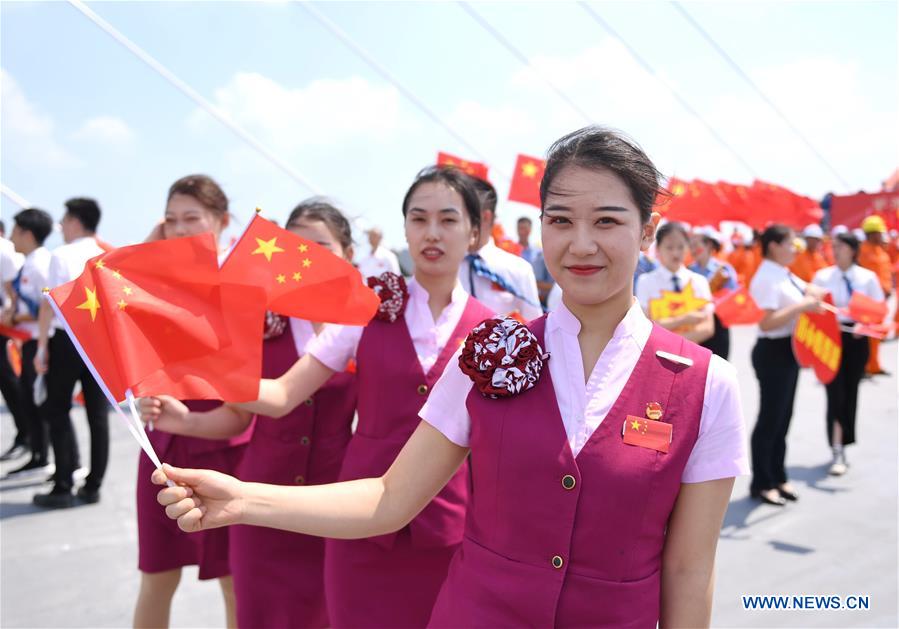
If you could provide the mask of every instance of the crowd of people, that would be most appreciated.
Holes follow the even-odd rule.
[[[636,143],[615,131],[592,126],[562,137],[550,148],[541,189],[541,248],[532,243],[533,220],[523,216],[516,224],[521,256],[502,250],[492,239],[499,197],[491,184],[452,168],[427,167],[416,176],[398,206],[412,268],[407,278],[377,227],[367,231],[371,253],[357,261],[360,274],[393,296],[365,327],[332,325],[267,314],[259,398],[242,405],[154,396],[139,403],[163,470],[140,454],[136,495],[140,587],[133,626],[166,627],[183,566],[199,565],[199,578],[220,580],[228,626],[368,627],[510,625],[707,625],[710,617],[715,547],[735,476],[752,473],[752,497],[778,507],[799,499],[785,472],[786,443],[799,369],[789,343],[796,319],[802,312],[821,312],[826,294],[842,309],[856,290],[880,302],[891,294],[897,251],[886,247],[883,220],[865,220],[862,239],[838,225],[827,238],[819,225],[809,225],[800,236],[783,224],[729,242],[714,227],[663,223],[653,211],[662,176]],[[3,460],[24,459],[9,475],[52,474],[52,490],[33,496],[38,507],[58,508],[99,501],[109,444],[106,399],[40,292],[72,280],[106,245],[96,238],[101,209],[91,198],[69,200],[61,224],[65,244],[51,252],[43,246],[54,220],[40,208],[25,209],[14,215],[11,239],[2,241],[3,329],[14,333],[22,368],[3,361],[2,393],[18,431]],[[859,382],[867,374],[882,374],[874,341],[845,330],[838,376],[827,386],[826,430],[836,476],[849,470],[844,447],[854,442]],[[745,286],[764,313],[751,359],[760,387],[760,406],[749,453],[727,326],[715,315],[715,295]],[[148,240],[212,233],[219,240],[231,216],[225,191],[207,175],[188,175],[167,190],[164,213]],[[355,259],[351,223],[334,203],[316,197],[297,204],[284,228],[351,262]],[[90,428],[90,467],[82,485],[74,490],[82,460],[69,415],[78,381]],[[684,314],[656,317],[650,304],[663,293],[689,289],[705,305]]]

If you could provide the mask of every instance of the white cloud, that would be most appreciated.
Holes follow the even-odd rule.
[[[215,91],[213,102],[225,115],[267,144],[283,150],[294,151],[302,147],[330,145],[347,140],[387,140],[401,126],[399,95],[394,88],[373,84],[360,77],[316,80],[303,87],[289,87],[258,73],[241,72],[234,75],[228,83]],[[188,124],[194,131],[203,132],[210,130],[217,124],[204,110],[197,109],[191,114]]]
[[[71,135],[73,139],[92,142],[119,147],[126,147],[131,145],[135,139],[135,135],[131,128],[119,117],[102,115],[87,120]]]
[[[55,137],[55,124],[51,116],[40,112],[36,106],[30,102],[16,80],[5,69],[0,69],[0,91],[3,103],[2,112],[2,131],[4,150],[7,156],[19,163],[29,166],[64,168],[79,166],[80,160],[59,144]]]

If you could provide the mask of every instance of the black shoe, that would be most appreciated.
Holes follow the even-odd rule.
[[[83,486],[77,491],[76,496],[78,499],[87,504],[97,504],[100,500],[100,494],[99,489],[90,488],[86,486]]]
[[[765,490],[765,493],[762,493],[762,490],[751,490],[750,495],[753,499],[757,499],[764,503],[776,506],[786,506],[786,501],[782,496],[778,495],[776,497],[772,497],[768,492],[772,490]]]
[[[788,490],[778,487],[777,490],[781,497],[787,500],[792,501],[798,501],[799,495],[794,491]]]
[[[55,488],[51,492],[44,494],[35,494],[33,498],[33,503],[38,506],[52,509],[73,507],[75,503],[71,490],[66,490]]]
[[[17,459],[29,453],[30,449],[25,444],[19,443],[14,443],[7,451],[0,456],[0,461],[5,461]]]

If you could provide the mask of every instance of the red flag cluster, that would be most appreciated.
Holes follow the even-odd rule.
[[[314,242],[304,240],[257,215],[220,269],[212,234],[153,242],[120,248],[93,258],[78,278],[49,292],[74,341],[116,400],[123,400],[129,387],[136,396],[167,394],[184,399],[215,399],[236,402],[256,399],[261,372],[261,355],[264,312],[268,310],[311,320],[364,325],[378,308],[378,298],[363,283],[357,269]]]
[[[723,221],[740,221],[760,230],[773,223],[783,223],[798,229],[812,223],[820,223],[823,213],[818,203],[813,199],[796,194],[784,187],[758,180],[748,186],[723,182],[711,183],[699,180],[687,181],[671,178],[668,185],[669,196],[660,200],[656,208],[669,220],[686,222],[692,224],[717,224]]]
[[[545,167],[545,161],[539,158],[518,154],[508,196],[508,200],[541,207],[540,198],[540,185]],[[437,166],[447,166],[459,168],[468,174],[482,179],[487,180],[488,167],[482,163],[470,161],[444,152],[438,152]]]

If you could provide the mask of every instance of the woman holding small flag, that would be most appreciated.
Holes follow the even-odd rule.
[[[236,626],[233,584],[228,559],[228,528],[205,532],[200,536],[186,536],[159,511],[154,489],[147,479],[155,467],[146,454],[140,454],[137,485],[138,565],[141,575],[141,584],[134,617],[134,627],[165,627],[169,625],[171,602],[180,581],[182,566],[199,565],[199,579],[219,579],[225,602],[227,626]],[[148,240],[179,238],[212,232],[217,242],[229,222],[228,199],[218,184],[206,175],[189,175],[176,181],[169,189],[164,219],[156,226]],[[147,437],[162,460],[206,467],[230,474],[235,473],[250,433],[219,439],[203,439],[183,436],[152,428]],[[216,402],[194,401],[188,403],[192,410],[206,410],[216,407]]]
[[[329,627],[324,592],[324,539],[259,527],[237,526],[230,529],[229,557],[236,598],[238,627]],[[356,379],[348,370],[335,373],[317,392],[283,417],[255,416],[252,437],[246,448],[238,474],[244,481],[291,485],[315,485],[336,482],[350,437],[356,406]],[[204,412],[189,412],[187,407],[171,398],[160,398],[168,412],[154,416],[157,428],[176,434],[209,439],[231,438],[246,431],[254,417],[251,413],[223,406]],[[353,254],[351,226],[341,211],[323,199],[312,198],[298,205],[287,218],[287,230],[319,245],[351,263]],[[304,354],[308,345],[324,328],[323,324],[267,313],[262,376],[272,378],[280,376]],[[152,415],[153,401],[143,400],[144,420]]]
[[[799,369],[792,347],[792,334],[798,316],[805,312],[821,312],[822,289],[807,284],[790,272],[789,267],[796,255],[795,232],[787,226],[776,224],[768,227],[761,235],[760,241],[764,258],[750,284],[750,296],[765,313],[759,324],[758,339],[752,351],[752,363],[760,386],[760,397],[758,418],[751,439],[753,476],[750,488],[751,496],[771,505],[784,506],[787,500],[796,501],[798,496],[788,481],[785,467],[786,439],[792,414]]]
[[[179,485],[161,490],[159,501],[184,530],[193,531],[241,522],[345,539],[387,534],[407,525],[468,459],[472,462],[471,489],[464,535],[429,621],[432,626],[709,626],[715,547],[735,475],[748,472],[736,374],[728,362],[649,321],[633,297],[633,276],[639,253],[651,245],[658,216],[651,213],[660,185],[658,172],[642,150],[617,132],[591,126],[560,139],[550,150],[541,189],[544,252],[549,269],[563,288],[563,305],[526,326],[511,319],[488,319],[474,328],[434,388],[420,414],[423,419],[384,475],[317,487],[287,488],[250,484],[213,472],[166,467],[154,475],[154,482],[176,481]]]
[[[682,223],[670,222],[660,226],[656,232],[656,245],[659,264],[656,268],[637,277],[635,294],[646,314],[664,328],[676,332],[694,343],[702,343],[710,339],[714,331],[712,297],[708,281],[702,275],[686,268],[683,263],[689,247],[689,235]]]
[[[832,462],[828,472],[832,475],[844,475],[848,470],[844,447],[855,442],[855,427],[859,385],[863,376],[869,355],[869,343],[867,338],[844,328],[842,332],[842,352],[839,368],[835,377],[826,387],[827,399],[826,426],[828,441],[832,449]],[[850,232],[838,234],[833,241],[833,252],[836,264],[817,271],[811,283],[824,289],[831,295],[834,305],[841,310],[837,317],[841,324],[851,326],[855,323],[850,306],[850,301],[857,292],[877,302],[884,302],[884,294],[877,277],[872,271],[860,267],[857,263],[861,243]],[[886,312],[885,308],[876,323],[882,322]]]
[[[376,317],[365,328],[331,325],[309,343],[302,358],[280,378],[262,381],[259,401],[242,407],[272,417],[280,417],[310,398],[332,375],[341,371],[351,358],[356,360],[359,422],[348,448],[339,479],[346,481],[384,474],[420,421],[417,413],[470,328],[493,313],[466,293],[458,279],[459,266],[476,240],[480,223],[480,206],[473,180],[456,168],[429,168],[420,173],[402,201],[406,238],[416,271],[408,287],[402,277],[388,273],[368,281],[382,300]],[[414,627],[426,624],[454,553],[462,539],[468,488],[467,465],[457,466],[444,478],[422,513],[392,530],[357,536],[365,539],[328,539],[325,546],[325,587],[330,622],[335,627]],[[151,419],[183,416],[183,409],[166,397],[143,400],[142,413]]]

